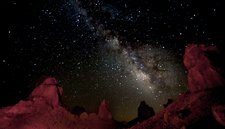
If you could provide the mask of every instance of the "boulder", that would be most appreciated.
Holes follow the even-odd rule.
[[[99,109],[98,117],[102,119],[112,119],[112,113],[110,112],[110,108],[109,101],[107,100],[103,100],[103,101],[100,106]]]
[[[49,104],[53,106],[51,107],[56,107],[61,105],[60,100],[62,95],[63,89],[62,87],[57,86],[58,82],[55,78],[47,78],[43,83],[34,89],[32,93],[28,96],[28,99],[33,100],[44,99]]]
[[[202,91],[209,88],[212,88],[224,86],[225,82],[223,77],[224,73],[222,68],[221,61],[223,59],[220,53],[220,52],[216,46],[197,45],[195,44],[188,44],[185,50],[185,53],[183,57],[184,59],[183,63],[187,69],[188,72],[187,77],[188,81],[189,89],[191,93]]]
[[[84,121],[87,120],[89,119],[87,118],[89,118],[87,113],[85,112],[84,112],[80,115],[80,119]]]
[[[146,105],[145,101],[142,101],[139,107],[138,108],[138,118],[140,123],[149,118],[150,118],[150,117],[155,115],[155,113],[152,107],[150,107],[147,105]]]

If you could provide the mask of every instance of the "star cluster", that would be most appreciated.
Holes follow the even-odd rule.
[[[222,34],[214,31],[221,29],[222,21],[221,17],[222,9],[222,5],[218,0],[211,3],[204,2],[204,6],[191,1],[160,0],[156,1],[132,0],[120,0],[114,1],[106,0],[88,0],[80,1],[76,0],[62,1],[50,1],[28,2],[24,3],[18,2],[14,2],[0,6],[9,13],[3,15],[9,20],[5,24],[9,25],[4,33],[8,39],[4,47],[3,59],[2,60],[4,77],[1,84],[5,92],[3,96],[7,98],[13,98],[6,103],[1,104],[4,106],[17,103],[20,99],[25,99],[37,85],[39,85],[46,77],[55,77],[64,90],[62,98],[62,105],[71,110],[77,105],[85,108],[88,113],[93,112],[97,112],[99,106],[104,99],[109,100],[114,119],[121,121],[129,121],[137,116],[137,108],[143,100],[157,112],[163,109],[162,104],[165,104],[169,98],[175,99],[188,90],[187,78],[186,77],[187,72],[184,66],[182,57],[187,43],[203,43],[209,45],[220,45],[223,41]]]

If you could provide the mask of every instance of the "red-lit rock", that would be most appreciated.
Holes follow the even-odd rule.
[[[202,91],[209,88],[213,88],[217,87],[224,86],[225,82],[223,76],[220,74],[223,74],[221,67],[220,68],[218,64],[222,61],[221,60],[219,51],[216,46],[197,45],[193,44],[188,44],[185,50],[185,55],[183,56],[184,60],[183,62],[188,71],[188,74],[187,74],[189,89],[191,93]]]
[[[84,121],[87,120],[88,120],[89,117],[87,113],[85,112],[84,112],[80,115],[80,119]]]
[[[212,110],[213,116],[221,125],[225,126],[225,103],[224,105],[220,105],[216,104],[212,106]]]
[[[188,128],[194,129],[203,128],[214,128],[221,129],[225,128],[225,126],[223,126],[224,122],[224,118],[225,114],[224,109],[224,105],[223,106],[212,106],[217,104],[218,103],[224,103],[223,97],[222,97],[224,93],[224,89],[223,88],[219,88],[217,89],[202,91],[195,93],[182,95],[172,103],[170,104],[165,108],[161,111],[155,114],[155,115],[144,121],[138,125],[133,126],[132,129],[147,128],[151,129],[166,128],[175,128],[173,129]]]
[[[61,95],[62,97],[63,88],[55,85],[59,84],[58,83],[58,81],[54,78],[47,78],[43,83],[34,89],[32,93],[28,96],[28,99],[32,99],[34,101],[38,101],[38,99],[42,99],[46,100],[46,102],[54,107],[59,106],[61,105],[60,100]]]
[[[112,113],[110,112],[110,108],[109,101],[107,100],[103,100],[103,101],[100,106],[99,109],[98,117],[102,119],[112,119]]]
[[[0,129],[83,129],[87,128],[92,129],[117,129],[121,128],[121,124],[120,124],[112,119],[104,119],[107,118],[112,118],[112,114],[110,113],[109,106],[109,102],[104,100],[100,108],[99,118],[94,112],[89,115],[85,112],[78,117],[72,114],[63,107],[60,106],[60,99],[59,99],[62,94],[62,88],[57,86],[58,81],[53,78],[48,78],[32,92],[30,96],[27,98],[31,99],[27,101],[22,100],[14,106],[10,106],[6,107],[0,109]]]
[[[89,119],[94,120],[98,118],[96,113],[93,113],[89,114]]]

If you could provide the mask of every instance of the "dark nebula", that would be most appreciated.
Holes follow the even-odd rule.
[[[1,99],[1,106],[13,105],[22,99],[26,99],[33,89],[41,83],[48,77],[54,77],[59,81],[59,85],[63,87],[62,105],[72,111],[75,106],[83,107],[85,111],[89,113],[98,111],[99,106],[104,99],[110,101],[110,108],[114,119],[121,121],[129,121],[137,117],[137,110],[140,102],[144,100],[146,104],[153,108],[156,113],[163,109],[163,104],[165,104],[169,98],[175,100],[182,93],[188,91],[187,76],[187,72],[183,64],[183,57],[185,48],[188,43],[202,44],[222,46],[223,38],[223,26],[224,21],[222,15],[222,3],[218,0],[208,2],[204,1],[200,4],[187,0],[180,1],[172,0],[160,0],[156,1],[136,0],[69,0],[54,1],[50,0],[40,0],[35,2],[31,1],[15,1],[0,5],[3,10],[4,33],[2,41],[2,74],[3,79],[1,83],[2,90]]]

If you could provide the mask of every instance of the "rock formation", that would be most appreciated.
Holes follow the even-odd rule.
[[[141,102],[138,108],[138,117],[137,117],[134,119],[130,121],[126,124],[128,127],[131,127],[137,124],[142,122],[147,119],[155,115],[155,113],[152,107],[149,107],[149,105],[146,105],[145,101],[141,101]]]
[[[185,50],[185,52],[184,57],[183,55],[184,60],[183,62],[188,71],[188,74],[187,74],[189,89],[192,93],[205,90],[205,89],[217,87],[224,86],[225,82],[223,76],[224,73],[221,67],[222,58],[218,49],[216,46],[210,46],[202,45],[188,44]]]
[[[60,106],[60,98],[62,94],[63,89],[57,85],[58,81],[54,78],[47,78],[42,84],[35,88],[33,92],[29,96],[27,101],[22,100],[14,106],[10,106],[6,107],[0,109],[0,129],[86,129],[84,128],[93,129],[118,129],[122,128],[121,124],[117,122],[112,119],[112,115],[109,109],[109,102],[106,100],[102,103],[99,110],[99,114],[92,113],[89,115],[85,112],[80,115],[80,117],[72,114],[64,108],[65,107]]]
[[[150,107],[147,105],[146,105],[145,101],[142,101],[139,107],[138,108],[138,118],[140,123],[149,118],[150,118],[150,117],[155,115],[155,113],[152,107]]]
[[[225,127],[225,106],[223,105],[218,105],[216,104],[212,106],[212,110],[213,116],[219,123]]]
[[[97,114],[95,113],[91,113],[90,115],[89,113],[89,118],[93,120],[96,119],[97,119]]]
[[[218,64],[220,57],[218,49],[214,46],[208,47],[204,45],[191,45],[189,44],[186,49],[184,57],[184,64],[188,71],[188,81],[190,93],[185,93],[180,95],[179,98],[173,101],[168,101],[163,110],[155,114],[154,110],[143,101],[141,103],[138,109],[138,118],[134,119],[134,122],[140,121],[138,125],[133,126],[132,129],[148,128],[151,129],[165,128],[182,129],[191,129],[208,128],[225,129],[225,102],[224,95],[225,89],[224,84],[224,73],[220,63]],[[123,128],[124,124],[116,122],[112,117],[112,113],[110,111],[110,106],[108,100],[103,100],[102,104],[100,105],[98,114],[92,113],[88,115],[85,111],[79,117],[72,114],[59,104],[63,89],[57,85],[58,81],[54,78],[47,78],[42,84],[35,88],[33,92],[29,96],[27,101],[22,100],[14,106],[5,107],[0,109],[0,129],[75,129],[82,129],[86,128],[93,129],[116,129]],[[215,55],[215,59],[211,57]],[[128,121],[127,125],[129,125]]]
[[[80,115],[80,119],[84,121],[87,120],[88,120],[89,117],[87,113],[85,112],[84,112]]]
[[[54,107],[59,106],[61,105],[60,101],[61,95],[62,97],[63,88],[55,85],[59,84],[58,83],[58,81],[54,78],[47,78],[43,83],[34,89],[32,93],[28,96],[28,99],[35,101],[40,99],[44,99],[46,102]]]
[[[110,112],[109,101],[107,100],[103,100],[103,101],[100,106],[99,109],[98,117],[102,119],[112,119],[112,113]]]
[[[224,91],[225,93],[223,70],[220,64],[217,63],[219,62],[216,58],[220,57],[218,49],[214,46],[209,47],[204,45],[200,45],[188,44],[185,51],[184,60],[184,64],[188,71],[188,81],[190,93],[185,93],[180,95],[179,98],[174,101],[168,105],[161,111],[155,114],[155,115],[139,124],[140,125],[133,126],[132,129],[147,128],[155,129],[162,128],[188,129],[209,128],[214,128],[221,129],[225,128],[225,108]],[[216,55],[215,59],[212,58],[212,54],[214,56]]]
[[[212,128],[223,129],[225,126],[223,126],[225,117],[224,113],[225,103],[223,98],[224,94],[224,89],[218,89],[210,90],[189,94],[183,94],[177,99],[176,100],[161,111],[155,114],[155,115],[139,124],[140,125],[133,126],[132,129],[147,128],[155,129],[158,128],[176,128],[174,129],[183,128],[190,128],[194,129],[201,128]]]

